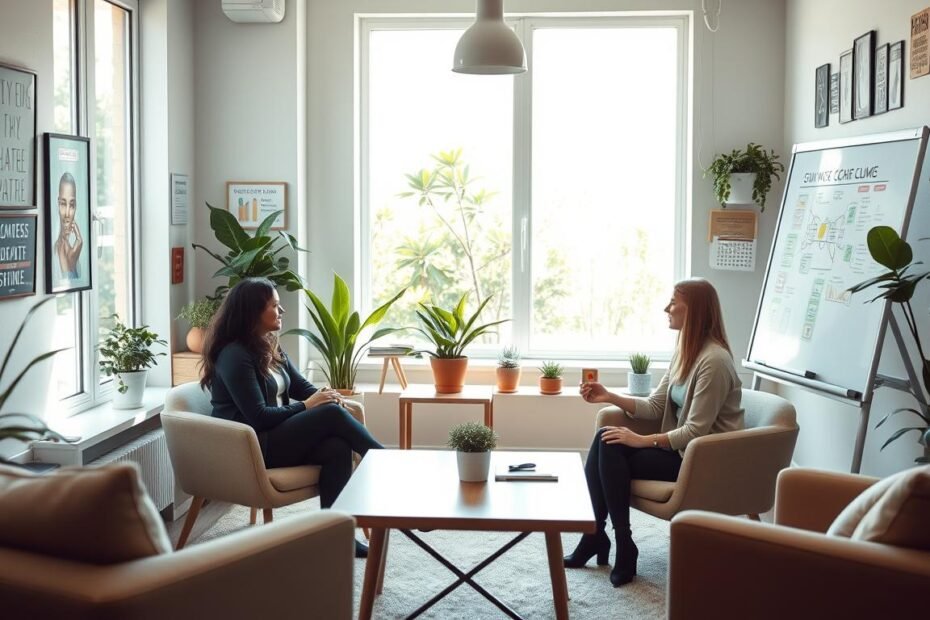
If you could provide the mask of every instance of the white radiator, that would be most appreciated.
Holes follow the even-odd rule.
[[[162,428],[149,432],[91,462],[87,466],[97,466],[117,462],[134,462],[139,465],[143,482],[148,493],[159,510],[163,510],[174,501],[174,485],[175,477],[168,453],[166,439]]]

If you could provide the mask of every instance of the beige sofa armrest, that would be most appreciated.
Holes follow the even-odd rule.
[[[638,434],[645,435],[657,433],[661,426],[661,421],[656,419],[639,419],[628,416],[624,410],[615,406],[608,406],[599,410],[596,419],[595,430],[599,429],[604,426],[608,426],[627,427]]]
[[[688,618],[743,618],[783,620],[787,618],[868,618],[907,617],[906,608],[916,612],[923,606],[930,583],[930,553],[840,538],[699,511],[686,511],[672,519],[668,587],[668,619],[673,620]]]
[[[8,617],[123,618],[162,620],[166,618],[305,618],[309,617],[350,619],[353,605],[354,519],[342,513],[327,511],[292,517],[167,554],[109,566],[91,565],[4,548],[0,549],[0,599]]]
[[[819,532],[825,532],[841,511],[859,494],[879,479],[871,477],[803,468],[793,468],[782,471],[778,478],[775,508],[775,522],[781,525]]]

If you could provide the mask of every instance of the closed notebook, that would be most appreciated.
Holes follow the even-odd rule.
[[[495,481],[519,481],[523,480],[530,481],[558,481],[558,475],[547,471],[525,470],[509,471],[508,467],[504,466],[495,473]]]

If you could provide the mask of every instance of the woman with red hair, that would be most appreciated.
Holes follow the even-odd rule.
[[[565,567],[580,568],[596,554],[599,566],[608,564],[610,540],[606,532],[606,517],[610,516],[615,531],[616,559],[609,579],[615,587],[631,582],[635,575],[638,550],[632,539],[629,520],[631,479],[677,481],[686,445],[697,436],[743,429],[743,410],[740,405],[741,388],[726,335],[718,295],[708,280],[694,278],[676,283],[671,300],[664,310],[668,314],[669,328],[679,332],[670,367],[651,396],[640,398],[613,393],[597,382],[582,383],[580,393],[587,402],[616,405],[632,418],[659,419],[661,432],[653,435],[640,435],[625,427],[604,427],[598,430],[589,450],[585,472],[597,526],[596,534],[584,534],[574,552],[564,558]]]

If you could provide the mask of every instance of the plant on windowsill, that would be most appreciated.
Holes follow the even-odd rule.
[[[748,143],[745,151],[736,148],[730,153],[717,155],[709,168],[704,171],[704,177],[713,176],[715,198],[724,208],[728,203],[747,204],[754,202],[760,206],[760,210],[764,211],[767,194],[771,188],[773,178],[780,179],[780,173],[784,172],[784,165],[777,161],[779,156],[773,150],[767,151],[762,147],[754,143]]]
[[[554,361],[544,361],[539,368],[541,375],[539,382],[540,393],[544,395],[557,395],[561,393],[562,389],[562,377],[564,370],[562,365]]]
[[[517,393],[522,370],[520,365],[521,355],[519,349],[513,346],[507,346],[499,353],[496,372],[497,388],[498,393]]]
[[[166,345],[167,343],[149,330],[147,325],[134,328],[127,327],[119,319],[118,315],[114,314],[110,317],[113,321],[113,326],[106,334],[98,348],[100,356],[99,366],[106,376],[117,375],[118,385],[112,407],[119,409],[129,409],[141,406],[148,369],[156,364],[156,357],[165,355],[165,353],[153,353],[150,348],[154,344]]]
[[[203,338],[206,329],[221,303],[220,299],[212,298],[205,298],[189,303],[182,308],[177,318],[185,320],[189,323],[191,327],[186,336],[186,343],[190,351],[197,353],[202,353]]]
[[[448,446],[457,451],[457,463],[460,480],[464,482],[479,482],[487,480],[490,462],[490,451],[496,447],[498,436],[492,429],[480,423],[474,422],[468,422],[451,427],[449,434]]]
[[[470,317],[465,318],[465,304],[468,295],[467,291],[451,311],[436,306],[419,303],[420,309],[416,313],[424,327],[413,328],[433,343],[434,349],[417,351],[429,355],[434,377],[436,392],[441,394],[461,392],[464,385],[465,375],[467,371],[468,358],[464,355],[464,349],[476,338],[489,331],[491,327],[511,320],[503,319],[480,325],[475,325],[479,316],[492,297],[488,296]]]
[[[930,279],[930,272],[908,273],[917,263],[913,262],[913,251],[910,245],[900,237],[894,229],[886,226],[876,226],[867,233],[867,243],[872,259],[890,270],[848,289],[854,294],[874,286],[884,290],[868,302],[873,302],[879,299],[887,300],[897,304],[900,308],[919,355],[921,368],[920,373],[923,385],[910,385],[909,389],[918,403],[917,408],[912,407],[898,408],[881,419],[876,426],[877,429],[893,415],[903,412],[913,413],[923,422],[923,426],[911,426],[898,429],[885,441],[880,450],[907,433],[915,430],[918,434],[917,442],[922,446],[924,454],[914,460],[918,463],[930,463],[930,408],[925,404],[930,393],[930,361],[924,351],[920,338],[916,316],[910,302],[920,280]]]
[[[631,370],[628,374],[628,389],[631,395],[636,396],[648,396],[651,392],[652,374],[648,372],[649,367],[651,360],[648,355],[641,353],[632,353],[629,358]]]
[[[321,367],[329,386],[345,395],[353,395],[359,362],[372,341],[406,328],[385,327],[378,329],[363,343],[359,342],[360,335],[367,327],[375,327],[381,322],[391,306],[406,292],[406,288],[376,309],[362,322],[357,311],[351,311],[351,299],[348,287],[342,278],[334,274],[333,294],[329,309],[312,290],[303,289],[310,303],[306,307],[318,333],[300,328],[290,329],[282,335],[299,335],[307,339],[322,356]]]

